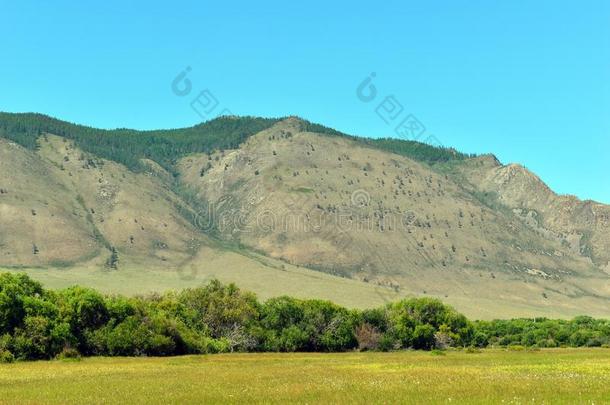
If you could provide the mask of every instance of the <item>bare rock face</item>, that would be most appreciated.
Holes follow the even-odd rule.
[[[604,265],[610,261],[610,207],[591,201],[581,201],[575,197],[558,195],[548,188],[536,175],[519,165],[512,164],[505,166],[483,168],[481,172],[474,173],[472,169],[462,169],[472,188],[482,192],[493,193],[502,204],[513,209],[522,209],[534,212],[537,218],[534,227],[561,237],[567,245],[580,252],[600,266]],[[529,224],[533,225],[530,219]]]

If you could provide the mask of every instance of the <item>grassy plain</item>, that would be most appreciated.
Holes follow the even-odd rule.
[[[440,356],[427,352],[312,354],[237,354],[175,357],[171,358],[89,358],[78,361],[46,361],[0,365],[0,403],[174,403],[454,403],[506,403],[513,404],[536,403],[608,403],[610,399],[610,349],[552,349],[536,351],[507,351],[498,349],[472,353],[452,351]]]

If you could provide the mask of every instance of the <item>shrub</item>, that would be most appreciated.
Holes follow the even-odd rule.
[[[459,339],[458,335],[452,332],[450,328],[447,325],[443,324],[435,334],[434,332],[434,347],[438,349],[446,349],[450,347],[454,346],[455,341]]]
[[[17,358],[25,360],[30,359],[42,359],[51,357],[50,342],[51,344],[50,328],[51,320],[40,316],[25,317],[23,328],[17,328],[12,342],[13,352]]]
[[[215,338],[226,337],[238,324],[248,328],[259,315],[259,305],[254,294],[240,291],[234,284],[223,285],[217,280],[213,280],[205,287],[184,290],[179,296],[178,300],[185,309],[183,316],[187,325],[196,329],[209,331],[210,335]]]
[[[342,351],[356,347],[355,325],[354,318],[346,309],[339,308],[331,319],[323,331],[320,341],[321,341],[321,347],[326,351]]]
[[[281,351],[291,352],[300,351],[308,350],[309,335],[304,331],[297,326],[293,325],[282,330],[281,335],[279,341],[279,347]]]
[[[358,344],[359,351],[378,350],[380,347],[380,341],[382,336],[375,327],[367,323],[363,323],[356,328],[356,333],[355,333]]]
[[[81,357],[80,353],[76,349],[69,347],[64,347],[60,353],[55,357],[60,360],[75,359],[80,359]]]
[[[480,331],[476,332],[473,339],[472,340],[472,344],[477,347],[486,347],[489,343],[489,337],[484,333]]]
[[[261,323],[264,328],[279,331],[288,327],[302,322],[304,317],[304,306],[302,301],[289,297],[283,296],[285,297],[270,298],[261,308]]]
[[[1,274],[0,282],[0,355],[4,361],[37,359],[66,358],[82,355],[170,355],[240,351],[341,351],[354,349],[387,351],[408,348],[427,350],[470,346],[466,352],[476,352],[475,347],[506,346],[510,350],[534,350],[539,347],[606,346],[610,343],[610,321],[581,317],[572,320],[520,319],[471,322],[453,309],[434,299],[407,299],[378,308],[361,311],[349,310],[328,301],[278,297],[260,304],[253,294],[239,290],[235,285],[224,285],[217,281],[178,293],[157,294],[134,298],[102,295],[91,289],[75,287],[56,292],[46,290],[25,276]]]
[[[61,318],[70,326],[70,330],[78,342],[78,349],[83,353],[90,353],[91,348],[87,344],[86,336],[92,331],[105,325],[109,320],[109,316],[105,299],[102,295],[91,289],[79,287],[71,287],[60,292],[57,298]]]
[[[391,335],[389,334],[383,334],[380,339],[379,344],[379,350],[384,351],[389,351],[398,349],[401,347],[401,343]]]
[[[89,338],[95,348],[96,354],[118,356],[159,355],[157,356],[169,355],[175,353],[176,345],[172,338],[171,333],[165,320],[157,317],[145,318],[141,318],[137,316],[130,316],[122,322],[115,326],[110,324],[91,333]]]
[[[423,325],[417,325],[413,332],[413,348],[418,349],[429,350],[434,347],[435,341],[435,330],[433,326],[428,324]]]
[[[24,300],[27,297],[39,296],[43,294],[42,286],[25,275],[21,274],[15,275],[8,273],[0,274],[0,334],[9,333],[13,333],[14,329],[21,325],[26,314]]]
[[[361,315],[363,322],[367,323],[373,327],[381,333],[387,332],[388,328],[388,313],[386,308],[377,308],[373,309],[367,309],[363,310]]]
[[[4,349],[0,349],[0,364],[4,364],[11,363],[15,361],[15,356],[8,350]]]

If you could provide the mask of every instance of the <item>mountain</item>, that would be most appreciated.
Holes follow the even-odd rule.
[[[103,130],[67,123],[43,115],[0,113],[0,268],[27,272],[54,287],[79,282],[114,292],[141,293],[198,284],[211,276],[234,282],[265,296],[289,294],[327,298],[349,306],[364,307],[406,295],[440,297],[472,317],[610,315],[610,206],[554,194],[538,177],[520,165],[502,165],[493,155],[475,156],[411,141],[354,137],[298,118],[223,117],[189,128],[157,131]]]

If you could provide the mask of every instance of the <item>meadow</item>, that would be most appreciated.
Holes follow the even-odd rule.
[[[107,403],[111,402],[155,404],[164,403],[332,403],[501,403],[513,404],[534,403],[608,403],[610,399],[610,349],[545,349],[534,351],[519,351],[500,349],[486,349],[479,352],[458,351],[436,352],[405,351],[388,353],[358,352],[326,354],[317,353],[265,354],[226,354],[155,358],[92,358],[14,363],[0,366],[0,403]]]

